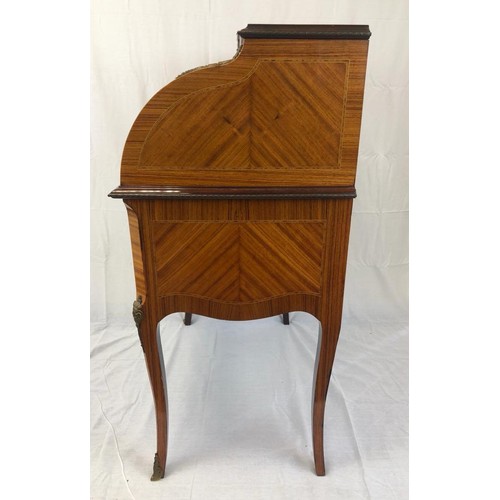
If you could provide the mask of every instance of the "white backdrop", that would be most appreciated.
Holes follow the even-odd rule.
[[[408,42],[407,2],[398,0],[274,1],[186,0],[182,2],[143,0],[110,0],[92,5],[91,231],[92,417],[91,483],[93,498],[362,498],[399,499],[407,497],[407,428],[408,200]],[[237,324],[197,318],[189,331],[183,328],[178,314],[164,320],[164,345],[171,402],[171,437],[166,479],[154,485],[148,481],[154,451],[154,421],[147,377],[130,312],[135,293],[127,220],[123,203],[106,197],[118,185],[121,153],[128,132],[137,114],[152,95],[186,69],[232,58],[236,50],[236,32],[250,23],[343,24],[369,24],[371,31],[357,179],[358,196],[354,204],[345,295],[344,324],[327,405],[326,432],[327,477],[317,479],[313,474],[307,411],[317,324],[306,314],[292,314],[292,327],[285,331],[276,319]],[[243,375],[237,379],[243,399],[226,383],[243,364]],[[232,418],[240,422],[228,438],[226,426],[216,423]],[[247,359],[240,358],[243,347],[253,360],[246,372]],[[252,415],[252,407],[263,405],[269,410]],[[297,374],[289,374],[285,366],[297,366]],[[261,373],[248,375],[257,362]],[[219,398],[221,390],[231,399]]]

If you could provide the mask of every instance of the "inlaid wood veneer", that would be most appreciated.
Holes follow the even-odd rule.
[[[128,212],[137,295],[132,309],[144,353],[155,404],[157,443],[152,480],[161,479],[165,473],[168,431],[166,380],[158,324],[163,317],[174,312],[185,312],[184,323],[189,326],[195,314],[230,320],[249,320],[281,314],[285,324],[290,324],[289,311],[305,311],[319,319],[320,331],[315,369],[312,408],[313,449],[316,473],[324,476],[323,427],[326,396],[341,324],[344,283],[359,141],[369,30],[367,26],[327,25],[251,25],[240,31],[238,52],[232,60],[185,72],[153,96],[135,120],[125,144],[121,168],[121,184],[109,196],[124,199]]]

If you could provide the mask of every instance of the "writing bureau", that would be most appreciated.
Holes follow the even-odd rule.
[[[164,477],[166,463],[168,411],[165,374],[158,322],[172,312],[186,312],[185,323],[189,325],[192,313],[228,320],[248,320],[282,314],[287,323],[289,311],[305,311],[315,316],[321,324],[315,370],[312,409],[313,448],[316,473],[324,476],[323,427],[326,396],[341,324],[344,283],[352,203],[356,195],[355,180],[369,34],[368,26],[327,25],[249,25],[238,33],[238,52],[232,60],[186,72],[155,94],[136,118],[126,141],[121,164],[121,184],[109,196],[124,199],[128,213],[137,295],[132,310],[145,357],[155,403],[157,445],[152,480]]]

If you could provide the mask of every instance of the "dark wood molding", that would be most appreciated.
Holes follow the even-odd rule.
[[[245,28],[237,32],[241,38],[268,39],[359,39],[366,40],[370,38],[371,34],[368,25],[285,25],[263,24],[250,24]]]
[[[107,195],[112,198],[125,199],[278,199],[282,198],[305,199],[321,198],[326,199],[350,199],[356,197],[356,189],[352,186],[341,186],[293,187],[211,187],[197,186],[187,187],[165,186],[119,186]]]

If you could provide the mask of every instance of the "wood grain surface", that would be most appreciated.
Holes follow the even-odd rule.
[[[344,119],[344,105],[347,89],[347,62],[339,62],[299,60],[271,60],[261,59],[247,76],[237,82],[198,92],[173,104],[152,127],[143,145],[139,160],[139,169],[186,170],[283,170],[292,166],[298,169],[339,168],[342,132]],[[203,116],[203,133],[193,133],[193,123],[185,118],[197,114]]]
[[[354,186],[361,117],[368,40],[331,40],[247,39],[236,57],[227,63],[209,66],[185,73],[158,92],[147,104],[136,119],[127,139],[122,157],[121,186],[150,186],[157,185],[190,186]]]

